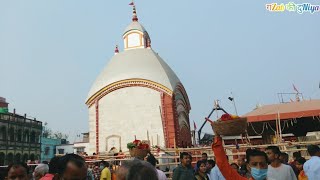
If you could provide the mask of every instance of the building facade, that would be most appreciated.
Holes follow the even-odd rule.
[[[56,154],[61,155],[70,154],[74,153],[74,144],[59,144],[61,145],[57,145],[56,148]]]
[[[85,132],[87,133],[82,133],[82,140],[79,142],[75,142],[74,145],[74,153],[77,154],[83,155],[87,154],[87,153],[89,149],[89,133]]]
[[[89,154],[95,153],[106,152],[114,147],[120,150],[127,151],[126,144],[133,141],[135,138],[149,141],[151,145],[157,145],[163,147],[184,147],[191,146],[191,138],[189,118],[189,113],[191,109],[190,103],[185,88],[175,73],[161,57],[151,47],[151,39],[147,31],[138,21],[137,14],[134,6],[132,21],[123,33],[124,51],[120,52],[116,46],[115,54],[93,84],[89,93],[86,101],[89,111],[89,129],[90,133],[89,144]]]
[[[54,157],[56,153],[56,146],[61,144],[61,139],[56,139],[41,137],[41,161],[50,161],[50,159]]]
[[[61,143],[63,144],[57,145],[55,150],[57,155],[63,155],[72,153],[81,155],[85,155],[89,149],[89,133],[82,133],[82,139],[78,142],[74,142],[73,144],[69,144],[68,140]]]
[[[76,142],[78,143],[74,143],[74,153],[76,154],[78,154],[83,155],[81,154],[86,154],[88,149],[89,149],[89,143],[87,142]]]
[[[42,130],[42,122],[38,121],[35,119],[31,119],[27,118],[26,114],[23,116],[16,114],[14,109],[14,112],[12,113],[5,111],[0,111],[0,165],[5,165],[16,162],[26,162],[29,160],[31,161],[40,160],[41,145],[40,138]],[[2,103],[0,108],[4,109],[8,107],[8,103]],[[4,97],[0,100],[5,102]]]

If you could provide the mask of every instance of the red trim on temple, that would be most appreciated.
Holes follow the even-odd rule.
[[[182,93],[183,96],[186,102],[188,109],[189,112],[191,109],[191,107],[189,99],[185,89],[182,83],[178,83],[175,88],[175,91],[177,91],[177,90]]]
[[[172,100],[173,111],[174,119],[173,118],[174,122],[175,135],[176,139],[176,146],[178,147],[182,147],[181,141],[180,138],[180,129],[179,125],[180,126],[178,118],[177,107],[175,103],[175,95],[173,95]]]
[[[95,102],[96,118],[96,152],[98,155],[99,151],[99,102],[97,99]]]
[[[171,96],[172,94],[167,90],[162,87],[151,83],[147,83],[142,81],[143,82],[133,80],[131,83],[131,81],[122,83],[115,86],[113,86],[103,91],[97,96],[93,99],[89,101],[88,99],[87,105],[90,107],[94,104],[95,101],[100,99],[104,97],[106,95],[112,92],[122,88],[131,87],[146,87],[152,89],[153,89],[159,92],[163,92]]]
[[[110,91],[107,91],[96,98],[98,99],[96,100],[100,100],[101,99],[106,95],[113,91],[117,91],[116,90],[128,87],[144,87],[149,88],[155,90],[159,92],[163,92],[161,90],[154,87],[150,86],[146,84],[123,84],[125,85],[114,88]]]
[[[165,99],[164,98],[165,95],[162,91],[161,94],[161,108],[160,106],[161,110],[161,116],[163,129],[165,142],[165,146],[168,147],[169,147],[168,134],[167,126],[166,117]]]
[[[176,118],[174,116],[175,112],[174,114],[173,98],[165,93],[162,93],[161,97],[162,107],[163,121],[164,121],[163,125],[165,138],[166,140],[166,146],[167,148],[171,148],[174,147],[175,139],[177,136],[176,137],[175,126],[176,126],[175,123],[174,119]]]

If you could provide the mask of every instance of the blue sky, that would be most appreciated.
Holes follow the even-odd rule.
[[[311,14],[307,13],[300,15],[292,12],[272,13],[265,10],[266,1],[214,1],[210,0],[196,1],[136,1],[139,21],[144,25],[152,39],[152,46],[177,74],[188,92],[192,107],[190,119],[195,121],[199,127],[204,118],[210,111],[215,99],[220,99],[223,107],[233,113],[233,106],[227,99],[232,90],[235,97],[239,113],[243,114],[252,110],[258,103],[263,104],[278,103],[277,92],[293,92],[292,83],[303,93],[305,98],[320,98],[319,83],[320,79],[319,38],[320,27],[319,20],[320,13]],[[73,142],[74,134],[88,131],[88,117],[85,99],[94,80],[112,56],[116,43],[122,48],[122,31],[130,23],[132,11],[128,0],[98,0],[94,1],[76,0],[27,0],[1,0],[0,5],[0,96],[6,97],[11,109],[16,108],[18,113],[22,114],[26,113],[30,116],[49,123],[51,129],[62,131],[70,135]],[[320,4],[319,1],[307,1],[314,4]],[[205,131],[211,132],[210,127],[206,127]],[[289,1],[273,1],[280,3]]]

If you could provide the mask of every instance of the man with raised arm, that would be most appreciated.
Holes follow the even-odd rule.
[[[250,180],[266,180],[267,176],[268,166],[267,155],[263,152],[258,150],[252,149],[248,149],[246,153],[246,158],[248,163],[247,168],[251,175]],[[222,174],[225,178],[227,180],[248,180],[248,178],[244,177],[243,177],[235,170],[230,166],[226,157],[226,154],[222,144],[222,138],[218,135],[216,133],[216,136],[212,145],[212,149],[214,152],[216,159],[216,164],[219,168]]]

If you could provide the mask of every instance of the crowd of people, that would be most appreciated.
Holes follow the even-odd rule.
[[[216,137],[215,141],[212,145],[216,158],[216,162],[212,160],[208,160],[207,154],[203,152],[201,160],[197,162],[195,168],[192,168],[191,163],[192,156],[187,153],[180,153],[181,164],[173,171],[173,180],[190,180],[194,179],[199,180],[244,180],[248,179],[253,180],[320,180],[320,147],[315,145],[310,145],[306,148],[311,157],[308,161],[303,157],[302,157],[300,152],[293,152],[293,160],[289,163],[289,154],[280,151],[279,147],[275,146],[269,146],[263,151],[256,149],[248,149],[246,152],[246,158],[239,158],[236,163],[229,164],[228,158],[222,145],[222,141],[220,137]]]
[[[221,138],[217,136],[212,146],[215,156],[215,161],[208,158],[207,154],[203,153],[201,159],[192,167],[192,155],[184,151],[180,153],[180,164],[173,171],[172,180],[248,180],[316,180],[320,180],[320,150],[319,146],[314,145],[310,145],[306,148],[311,157],[308,161],[302,157],[300,152],[293,153],[293,161],[289,162],[289,158],[288,154],[281,152],[279,148],[275,146],[269,146],[263,151],[256,149],[248,149],[246,152],[246,158],[239,158],[236,163],[229,164],[228,158],[223,147]],[[116,171],[109,163],[105,161],[88,163],[81,156],[74,154],[68,154],[61,157],[55,157],[51,159],[49,163],[43,163],[36,166],[32,173],[26,164],[22,163],[13,164],[7,167],[6,180],[159,180],[163,180],[167,179],[167,175],[162,171],[156,168],[157,160],[150,152],[144,159],[135,159],[126,161],[122,161],[121,166],[119,163]]]
[[[310,145],[306,148],[308,152],[311,157],[307,162],[305,158],[303,158],[299,152],[295,152],[293,157],[293,161],[289,163],[289,155],[280,151],[279,147],[275,146],[269,146],[263,151],[256,149],[248,149],[246,152],[246,160],[243,164],[238,167],[233,167],[229,165],[222,143],[222,138],[216,135],[214,142],[212,146],[216,159],[216,164],[218,165],[219,171],[221,176],[217,177],[211,175],[211,179],[244,180],[250,179],[257,180],[306,180],[304,179],[312,180],[316,180],[320,179],[320,150],[319,146],[315,145]],[[246,173],[242,172],[242,170],[246,170]]]
[[[157,160],[150,152],[144,160],[140,159],[135,159],[122,162],[115,172],[113,172],[113,169],[108,162],[104,161],[96,162],[86,162],[83,157],[75,154],[67,154],[61,157],[56,157],[52,158],[48,164],[44,162],[38,165],[32,170],[24,163],[16,163],[8,166],[6,175],[5,179],[8,180],[116,180],[126,180],[130,179],[135,180],[166,180],[167,178],[166,174],[162,171],[156,168]]]

